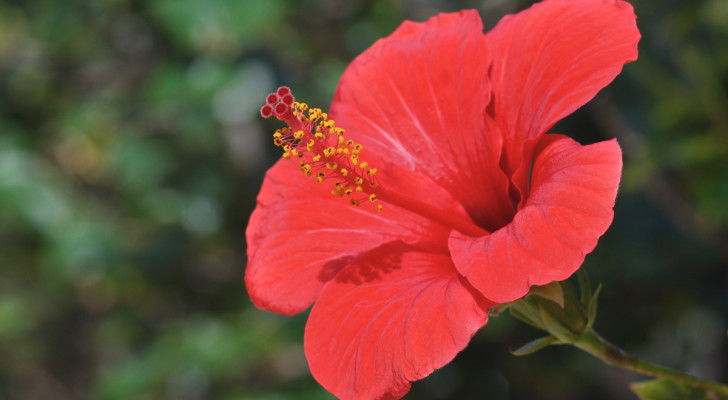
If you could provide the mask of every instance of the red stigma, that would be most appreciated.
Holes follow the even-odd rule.
[[[266,103],[270,105],[274,105],[278,102],[278,98],[277,94],[273,93],[270,93],[266,98]]]
[[[274,106],[274,111],[276,115],[277,116],[283,118],[288,111],[291,110],[289,106],[282,102],[279,103]]]
[[[280,119],[285,120],[292,115],[291,107],[294,103],[295,99],[291,92],[290,87],[282,86],[277,89],[277,91],[266,96],[266,104],[260,109],[261,117],[268,118],[274,115]]]
[[[260,109],[260,113],[263,118],[269,118],[273,113],[273,108],[271,105],[267,104]]]
[[[289,106],[293,104],[294,100],[294,96],[290,94],[287,94],[281,97],[281,102]]]

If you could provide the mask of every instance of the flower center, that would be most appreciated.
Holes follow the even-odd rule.
[[[346,197],[353,206],[359,207],[363,202],[375,205],[379,212],[384,208],[377,200],[377,188],[379,184],[376,178],[377,169],[369,166],[367,162],[359,159],[362,146],[345,137],[345,130],[336,126],[334,120],[328,119],[328,115],[319,108],[308,108],[307,104],[296,102],[289,88],[281,87],[274,93],[269,94],[266,98],[266,103],[260,110],[262,116],[266,118],[274,116],[287,123],[288,127],[277,130],[273,136],[275,145],[283,148],[283,159],[296,161],[304,175],[315,177],[317,183],[321,184],[326,180],[333,180],[332,194],[341,197]]]
[[[470,220],[460,217],[396,190],[391,190],[380,185],[376,177],[377,169],[372,167],[365,161],[358,159],[363,146],[345,137],[345,130],[336,126],[334,120],[328,119],[328,115],[319,108],[308,108],[307,104],[297,102],[288,87],[283,86],[266,97],[266,104],[259,110],[264,119],[273,116],[285,122],[288,126],[277,130],[273,135],[274,143],[283,149],[283,158],[297,162],[300,169],[305,176],[315,177],[317,183],[321,184],[327,180],[333,181],[332,195],[348,198],[350,204],[359,208],[362,204],[372,204],[379,211],[383,210],[381,200],[411,211],[466,234],[477,237],[490,233]]]

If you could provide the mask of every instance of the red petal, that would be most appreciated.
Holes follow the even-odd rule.
[[[551,0],[541,2],[518,14],[505,17],[486,36],[494,61],[491,74],[495,104],[495,117],[501,125],[505,136],[504,168],[511,175],[518,171],[514,181],[523,194],[526,189],[533,148],[537,139],[559,120],[584,104],[620,72],[624,63],[637,59],[637,43],[640,37],[632,7],[628,3],[612,0]]]
[[[416,252],[408,249],[400,243],[393,243],[374,250],[342,271],[325,289],[311,311],[304,338],[305,349],[313,376],[327,389],[341,399],[398,399],[409,390],[410,381],[421,379],[453,359],[455,355],[465,347],[474,333],[487,322],[487,311],[492,304],[481,297],[456,271],[447,255]]]
[[[448,244],[456,267],[486,298],[498,302],[509,302],[524,296],[532,285],[540,285],[565,279],[580,267],[586,254],[593,250],[599,237],[606,231],[613,218],[613,208],[622,167],[621,152],[615,140],[583,146],[561,135],[547,135],[542,138],[533,168],[532,190],[524,206],[516,215],[512,223],[486,237],[472,238],[453,230]]]
[[[285,314],[299,313],[314,301],[324,284],[331,279],[343,268],[364,252],[392,240],[400,240],[410,243],[426,243],[430,247],[447,251],[445,247],[449,229],[414,214],[389,206],[379,213],[368,204],[358,208],[349,205],[347,201],[330,193],[332,184],[327,181],[320,185],[310,178],[306,178],[292,162],[281,161],[268,172],[258,198],[258,205],[252,215],[246,232],[248,260],[245,276],[247,289],[252,300],[258,307]],[[413,175],[407,188],[416,196],[426,196],[434,206],[456,214],[464,214],[464,210],[455,208],[456,203],[433,183],[418,175]]]
[[[508,222],[515,210],[507,195],[508,181],[498,167],[503,138],[496,132],[486,132],[482,116],[489,101],[491,91],[486,69],[491,62],[478,13],[472,10],[451,14],[441,14],[424,23],[406,22],[390,36],[379,41],[352,62],[342,78],[333,101],[330,114],[358,142],[382,159],[387,159],[428,176],[451,193],[481,227],[494,229]]]

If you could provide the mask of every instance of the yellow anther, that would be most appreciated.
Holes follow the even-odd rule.
[[[378,198],[371,188],[377,187],[374,176],[377,170],[358,158],[363,146],[345,137],[345,129],[336,126],[336,122],[319,108],[310,108],[304,103],[295,102],[291,103],[292,115],[287,111],[286,121],[289,126],[276,130],[273,134],[273,143],[283,149],[283,158],[294,161],[305,176],[313,176],[319,185],[329,178],[339,178],[330,188],[332,194],[341,197],[347,196],[351,205],[359,207],[362,202],[371,203],[379,211],[383,210]],[[356,191],[362,193],[355,195]],[[297,122],[291,120],[296,118]],[[331,137],[335,135],[335,140]]]
[[[375,182],[371,182],[370,185],[370,187],[374,188],[378,186],[379,185]]]
[[[377,206],[377,211],[380,212],[383,210],[383,206],[380,204],[378,205]]]

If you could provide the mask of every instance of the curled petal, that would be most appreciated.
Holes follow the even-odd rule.
[[[539,137],[559,120],[579,108],[616,77],[624,64],[637,59],[637,43],[640,37],[632,5],[616,0],[551,0],[539,3],[520,13],[503,18],[486,36],[488,44],[493,52],[493,67],[491,73],[495,117],[504,133],[504,150],[503,167],[521,193],[520,206],[525,200],[533,151]]]
[[[398,399],[409,390],[411,381],[423,378],[447,363],[464,348],[472,336],[487,320],[487,311],[493,304],[484,299],[456,271],[447,254],[434,254],[415,251],[400,242],[393,242],[371,251],[343,270],[325,288],[312,310],[306,328],[304,341],[306,353],[313,376],[328,390],[341,399]]]
[[[540,140],[534,164],[531,191],[525,205],[510,224],[488,236],[473,239],[454,230],[450,235],[449,246],[456,267],[486,298],[500,303],[512,301],[524,296],[532,285],[540,285],[565,279],[580,267],[586,254],[593,250],[599,237],[606,231],[613,218],[613,208],[622,167],[621,152],[615,140],[584,146],[562,135],[546,135]]]

